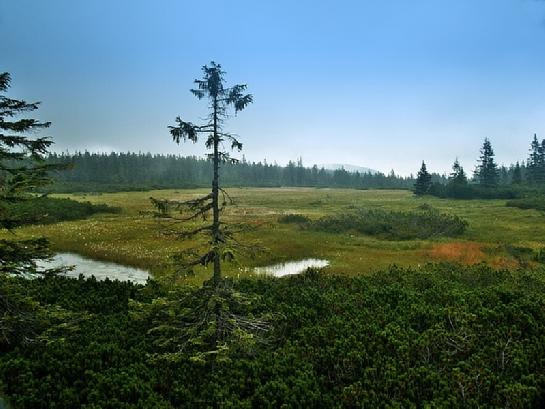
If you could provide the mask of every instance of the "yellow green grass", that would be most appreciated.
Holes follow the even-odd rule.
[[[258,244],[263,248],[253,255],[241,253],[236,264],[224,263],[225,274],[229,276],[249,275],[253,267],[279,262],[313,257],[326,258],[331,262],[328,272],[351,275],[362,274],[386,267],[391,264],[415,266],[429,262],[445,260],[471,264],[485,261],[499,267],[515,267],[519,262],[503,249],[507,245],[537,249],[545,245],[545,217],[541,212],[507,207],[504,200],[448,200],[429,197],[419,198],[406,191],[296,188],[237,188],[227,190],[236,202],[224,212],[224,221],[250,226],[250,230],[238,235],[241,241],[250,244]],[[88,219],[47,225],[27,226],[14,231],[18,237],[44,236],[50,239],[55,250],[72,252],[98,259],[112,261],[148,269],[157,277],[167,277],[172,268],[168,257],[179,249],[195,246],[195,241],[177,241],[163,234],[163,226],[144,212],[153,210],[148,197],[179,199],[186,199],[205,194],[207,189],[161,190],[149,192],[129,192],[94,195],[57,195],[63,197],[120,207],[123,211],[118,214],[98,214]],[[441,211],[457,215],[468,221],[469,226],[463,237],[402,241],[387,241],[364,235],[331,233],[302,230],[296,225],[277,223],[278,216],[291,213],[302,214],[312,218],[349,211],[355,207],[380,208],[391,210],[412,211],[425,202]],[[194,278],[188,278],[187,282],[200,282],[211,273],[202,268]],[[11,233],[1,232],[0,237]]]

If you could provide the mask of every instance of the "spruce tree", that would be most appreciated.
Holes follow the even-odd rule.
[[[180,239],[193,239],[200,234],[205,234],[209,238],[207,250],[196,249],[184,250],[176,256],[178,272],[185,274],[193,272],[193,267],[213,265],[213,275],[211,280],[206,282],[200,291],[195,293],[194,308],[182,310],[181,315],[176,315],[172,323],[171,333],[180,333],[174,342],[179,342],[177,350],[187,350],[194,354],[191,358],[204,362],[210,361],[213,369],[218,358],[228,352],[230,344],[234,343],[237,348],[249,347],[261,333],[268,331],[269,323],[244,314],[252,300],[233,290],[230,281],[222,278],[221,261],[233,259],[235,248],[241,247],[248,251],[248,246],[237,241],[231,228],[220,218],[222,210],[230,200],[230,196],[220,185],[220,165],[237,162],[222,148],[225,141],[234,149],[241,150],[242,145],[235,136],[223,130],[223,124],[228,115],[228,109],[232,107],[235,113],[241,111],[254,101],[252,95],[244,93],[247,85],[225,86],[224,73],[219,64],[212,62],[202,67],[203,77],[194,81],[196,88],[190,90],[197,98],[208,100],[210,113],[206,122],[202,125],[196,125],[176,117],[176,125],[169,127],[172,138],[178,144],[185,141],[197,142],[201,134],[205,134],[205,146],[212,151],[208,156],[212,164],[212,185],[211,192],[205,196],[187,201],[163,200],[151,199],[158,210],[156,216],[169,222],[171,234]],[[203,223],[192,227],[179,229],[175,227],[176,222],[194,221],[203,218]],[[212,221],[206,219],[211,211]],[[170,336],[168,342],[173,342]]]
[[[545,183],[545,140],[544,138],[539,146],[538,153],[537,174],[537,178],[536,182],[540,185],[544,185]]]
[[[428,172],[423,160],[421,167],[417,175],[417,178],[414,187],[414,193],[419,196],[428,193],[431,186],[431,176]]]
[[[527,162],[528,182],[534,185],[541,185],[545,184],[545,139],[540,143],[535,133],[530,147],[530,154]]]
[[[223,131],[223,124],[228,115],[228,108],[233,108],[236,113],[246,108],[253,100],[252,94],[244,94],[247,85],[225,86],[224,73],[220,65],[212,61],[209,65],[202,66],[203,78],[194,80],[197,87],[189,91],[199,99],[208,99],[210,114],[205,124],[199,125],[183,120],[178,116],[176,120],[176,125],[169,127],[173,141],[178,144],[187,141],[196,143],[202,133],[206,135],[205,147],[212,151],[208,156],[212,163],[213,168],[211,193],[203,197],[185,202],[178,202],[166,200],[153,200],[154,205],[160,210],[159,217],[170,217],[168,211],[172,209],[183,212],[185,208],[189,210],[189,214],[181,219],[188,221],[203,217],[212,211],[212,223],[178,234],[179,236],[190,237],[200,233],[206,233],[211,237],[210,248],[204,253],[194,258],[194,253],[184,254],[180,258],[179,268],[181,272],[192,272],[193,266],[213,264],[213,283],[218,284],[221,279],[221,259],[232,255],[231,251],[227,246],[227,239],[231,236],[230,232],[224,229],[220,218],[220,214],[230,196],[220,187],[220,165],[226,163],[233,163],[238,161],[230,157],[229,153],[221,149],[226,141],[233,149],[242,150],[242,143],[233,135]],[[220,192],[224,197],[220,203]]]
[[[59,169],[57,165],[46,163],[46,156],[53,141],[47,137],[36,137],[28,134],[37,132],[50,126],[50,122],[42,122],[36,119],[19,117],[23,114],[37,110],[40,102],[29,103],[25,101],[9,98],[5,94],[9,87],[11,79],[10,74],[5,72],[0,74],[0,229],[12,230],[23,222],[10,211],[10,206],[19,202],[32,200],[36,197],[32,193],[35,189],[50,182],[49,173],[54,169]],[[0,239],[0,273],[19,274],[31,274],[37,272],[36,260],[47,258],[51,256],[47,241],[42,238],[23,240],[17,240],[15,235],[13,239]]]
[[[0,230],[12,230],[24,222],[10,210],[22,201],[34,201],[33,190],[50,182],[48,173],[59,166],[45,163],[45,157],[52,142],[51,138],[28,135],[49,127],[50,123],[19,116],[38,109],[39,102],[27,103],[26,101],[9,98],[5,94],[10,85],[10,74],[0,72]],[[64,271],[64,269],[45,269],[37,267],[37,261],[47,259],[52,256],[47,240],[43,238],[19,239],[16,234],[11,234],[8,239],[0,239],[0,275],[5,276],[21,275],[27,277],[39,274],[52,274]],[[36,334],[35,304],[29,303],[27,299],[5,292],[0,285],[0,351],[18,344],[30,342]]]
[[[494,160],[494,152],[490,140],[486,137],[480,152],[481,154],[475,173],[476,178],[481,186],[489,188],[498,186],[499,175],[498,168]]]

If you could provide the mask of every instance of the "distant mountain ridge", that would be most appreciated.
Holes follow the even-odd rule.
[[[333,171],[339,169],[343,169],[349,172],[369,173],[374,174],[380,173],[379,171],[369,168],[355,165],[347,164],[320,164],[322,165],[317,165],[319,169],[323,167],[324,169]]]

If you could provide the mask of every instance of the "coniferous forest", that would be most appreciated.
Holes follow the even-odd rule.
[[[92,191],[145,190],[161,188],[188,188],[208,186],[213,163],[208,159],[189,156],[130,153],[95,153],[86,152],[71,154],[50,154],[47,160],[51,163],[59,163],[73,167],[54,176],[57,182],[48,189],[59,192]],[[317,166],[305,167],[301,159],[296,162],[289,162],[287,166],[266,163],[267,161],[249,163],[244,159],[234,163],[226,163],[222,165],[222,183],[228,186],[265,187],[278,187],[282,186],[295,187],[335,187],[367,189],[371,188],[408,189],[412,187],[414,179],[410,177],[401,177],[392,172],[388,175],[378,172],[369,173],[349,172],[344,169],[326,170]],[[441,176],[435,175],[436,180],[442,180]]]

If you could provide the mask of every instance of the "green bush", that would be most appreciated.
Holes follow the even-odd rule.
[[[306,224],[311,221],[310,220],[309,218],[303,215],[299,214],[288,214],[280,217],[279,216],[278,222],[284,224]]]
[[[97,213],[118,213],[121,209],[102,204],[93,204],[89,202],[81,202],[68,199],[41,197],[36,198],[14,203],[7,206],[6,210],[12,218],[18,220],[20,225],[31,224],[49,224],[62,221],[82,219]]]
[[[506,203],[506,206],[510,207],[514,207],[526,210],[531,209],[542,211],[545,211],[545,196],[535,196],[519,199],[511,200]]]
[[[416,212],[399,212],[376,209],[363,209],[353,212],[323,217],[309,224],[309,228],[335,233],[353,232],[371,235],[390,240],[425,239],[436,236],[458,236],[464,233],[468,223],[456,215],[443,214],[431,208]]]

